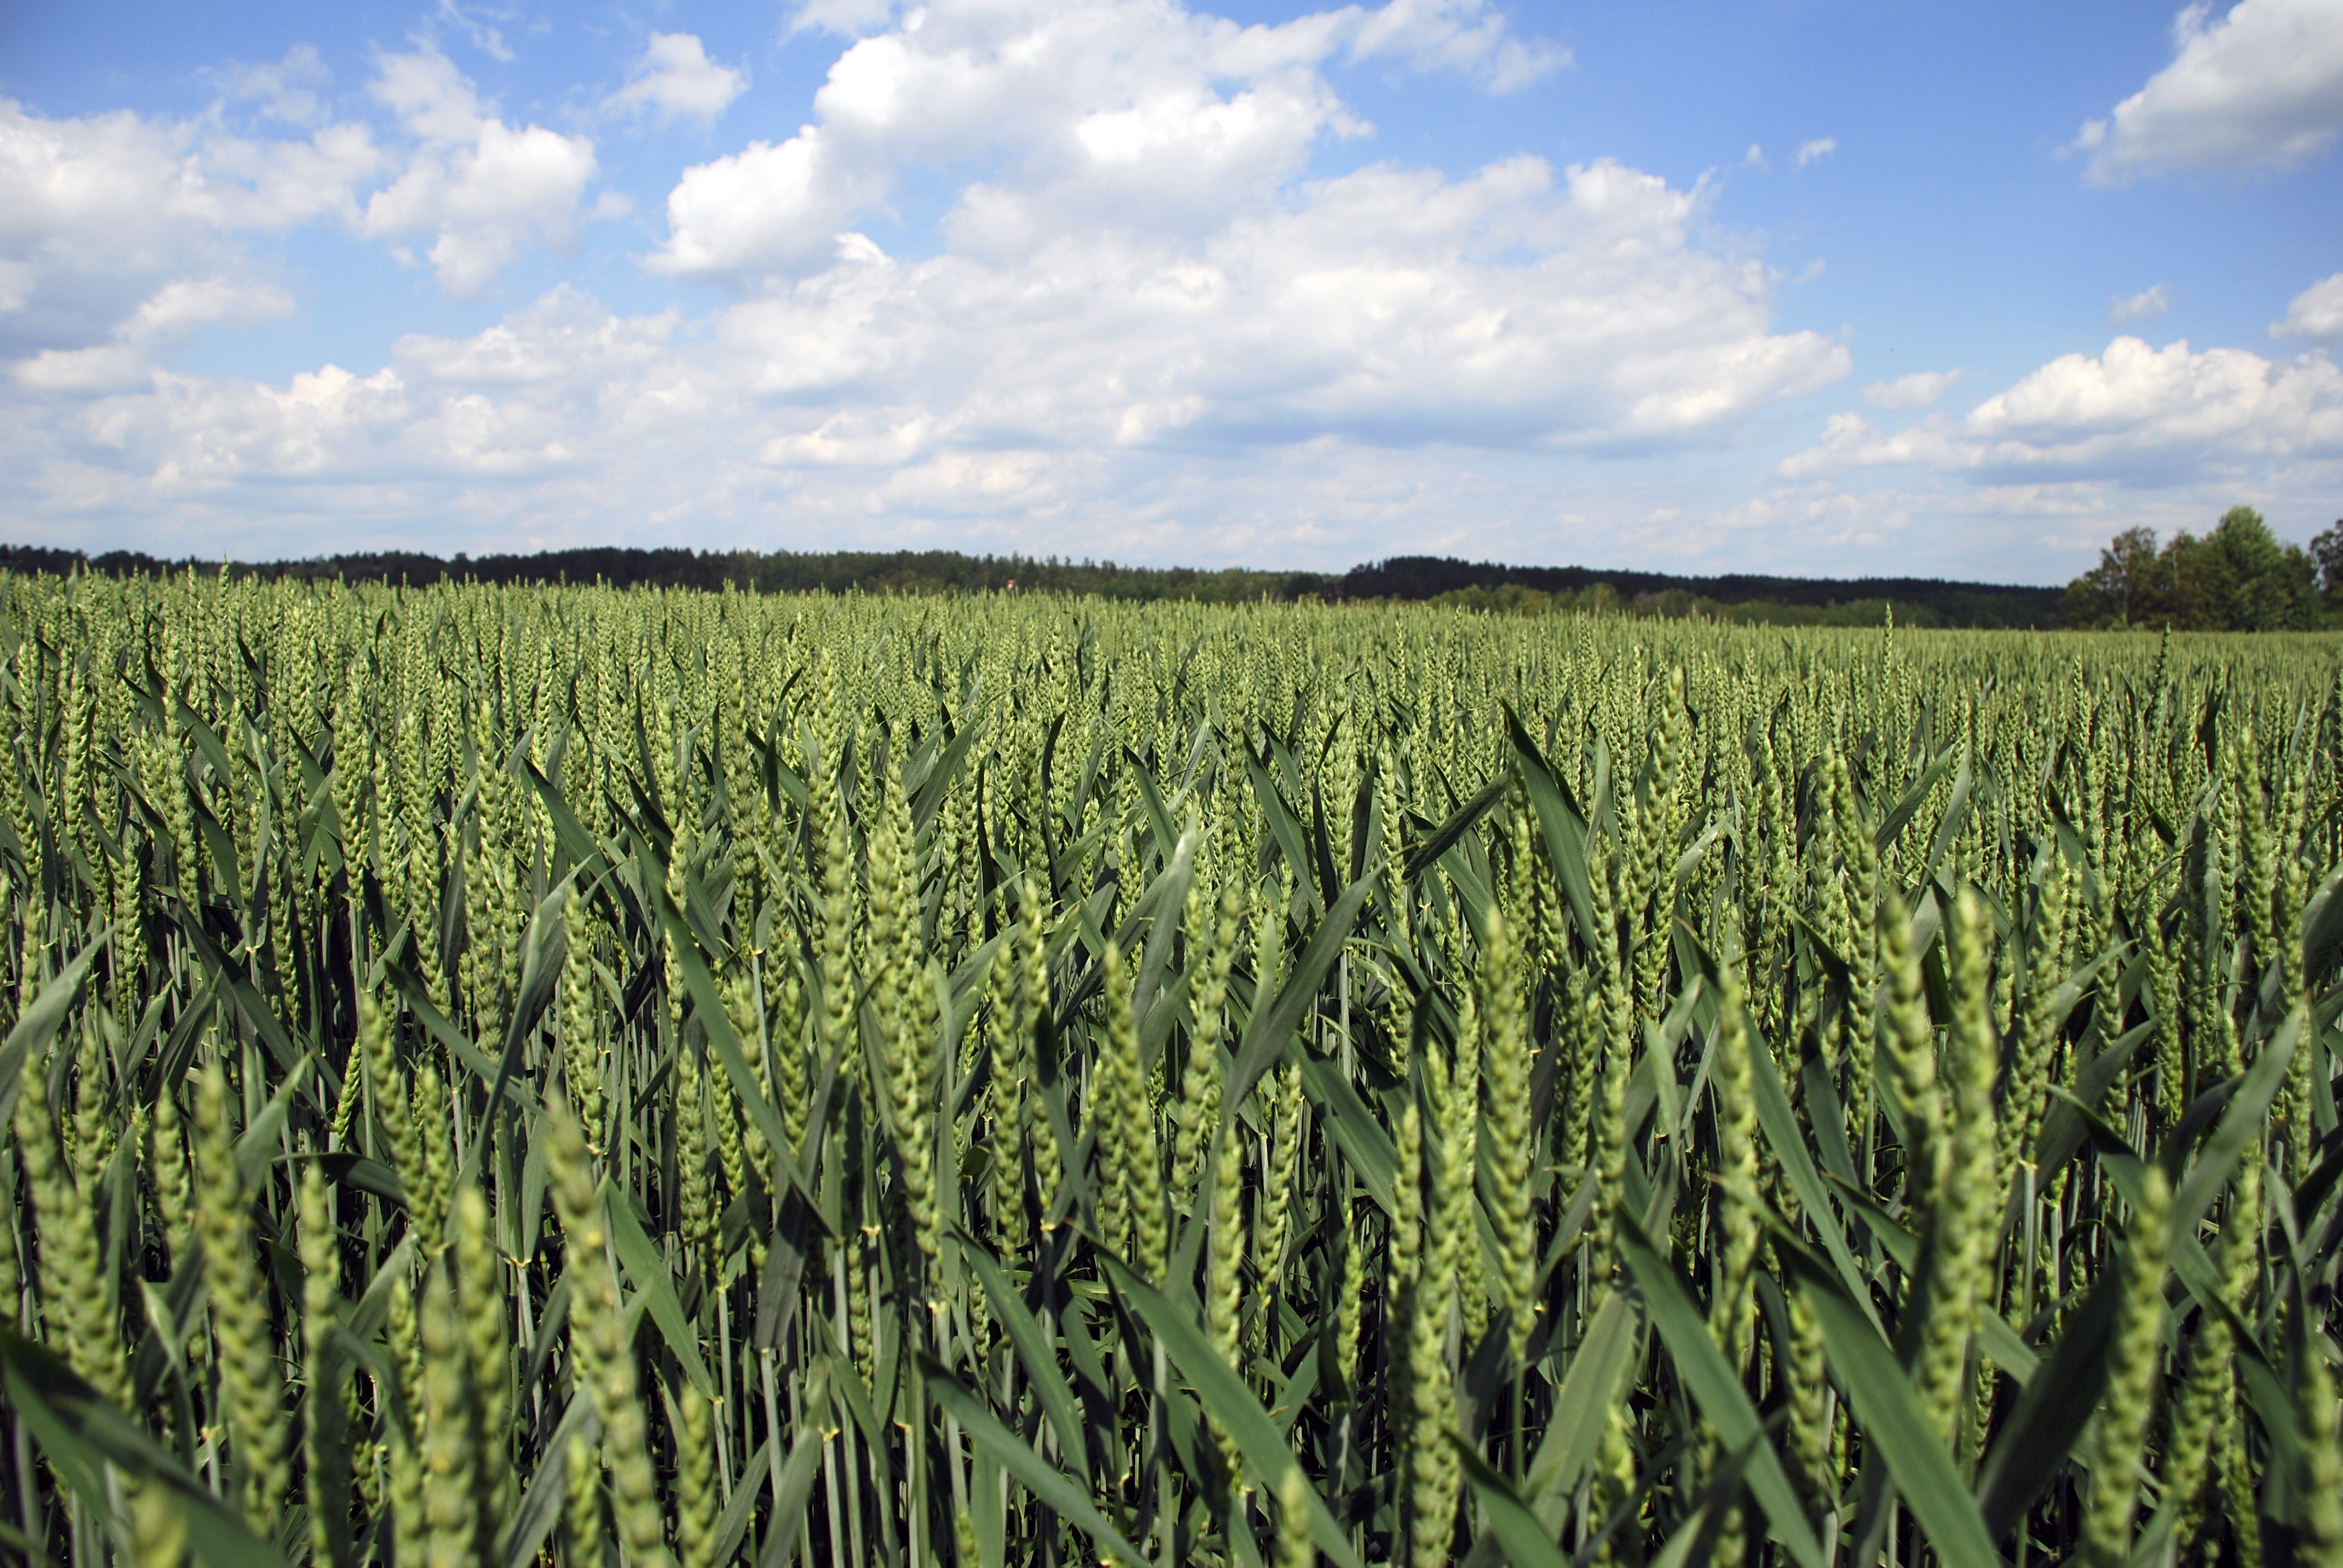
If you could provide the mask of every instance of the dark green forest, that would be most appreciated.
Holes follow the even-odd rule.
[[[2049,629],[2305,630],[2343,626],[2343,519],[2303,547],[2277,538],[2258,511],[2238,506],[2202,536],[2183,529],[2163,543],[2145,526],[2117,533],[2093,568],[2062,588],[1910,578],[1819,578],[1740,574],[1698,577],[1580,567],[1532,567],[1422,556],[1395,556],[1338,573],[1141,567],[1104,560],[934,551],[854,552],[725,551],[609,547],[446,558],[417,551],[369,552],[255,562],[0,545],[0,569],[61,575],[85,570],[117,578],[226,573],[234,579],[376,581],[420,588],[445,583],[608,585],[623,588],[913,596],[1033,592],[1137,602],[1430,602],[1499,615],[1581,613],[1760,625],[1872,626],[1888,617],[1912,627]]]
[[[103,552],[0,545],[0,569],[62,575],[85,570],[118,578],[226,572],[232,578],[369,581],[423,588],[450,581],[514,585],[566,583],[714,590],[929,595],[1036,591],[1137,602],[1430,601],[1499,614],[1586,612],[1650,618],[1704,618],[1754,625],[1872,625],[1892,613],[1898,624],[1921,627],[2051,628],[2061,624],[2066,601],[2060,588],[1909,578],[1825,579],[1748,575],[1695,577],[1574,567],[1529,567],[1419,556],[1393,557],[1337,573],[1134,567],[1115,562],[933,551],[804,553],[604,548],[443,558],[420,552],[373,552],[268,562],[166,559],[134,551]]]

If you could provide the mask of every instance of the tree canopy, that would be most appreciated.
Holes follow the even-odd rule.
[[[2318,536],[2308,548],[2277,538],[2258,512],[2240,505],[2224,514],[2212,532],[2201,537],[2183,529],[2158,548],[2154,530],[2139,526],[2118,534],[2104,548],[2098,566],[2073,580],[2066,589],[2066,620],[2071,628],[2167,627],[2182,630],[2278,630],[2314,628],[2327,622],[2328,610],[2343,602],[2343,521]]]

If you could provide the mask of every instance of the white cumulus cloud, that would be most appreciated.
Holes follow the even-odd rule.
[[[1523,40],[1512,34],[1508,18],[1484,0],[1389,0],[1380,10],[1360,14],[1355,6],[1333,15],[1354,24],[1348,52],[1353,60],[1396,55],[1421,70],[1451,69],[1463,71],[1493,93],[1512,93],[1571,66],[1574,58],[1567,48],[1545,40]]]
[[[653,34],[630,83],[606,99],[606,107],[619,112],[652,111],[664,120],[689,118],[709,123],[748,86],[746,73],[710,61],[699,36],[689,34]]]
[[[36,392],[75,395],[121,391],[146,384],[152,374],[151,362],[141,346],[116,343],[75,349],[45,349],[12,367],[13,377],[20,386]]]
[[[816,276],[731,308],[718,326],[718,339],[755,363],[758,387],[829,410],[842,397],[923,412],[931,441],[1130,445],[1182,432],[1244,442],[1280,441],[1334,431],[1359,439],[1579,447],[1696,437],[1774,399],[1813,389],[1845,373],[1845,349],[1815,334],[1769,334],[1765,276],[1696,251],[1684,234],[1696,201],[1655,177],[1604,163],[1554,173],[1540,160],[1518,156],[1461,181],[1381,166],[1302,187],[1287,206],[1248,206],[1201,240],[1178,233],[1042,231],[914,264],[897,264],[865,242]],[[1522,245],[1530,259],[1493,259]]]
[[[144,365],[128,346],[176,337],[173,325],[252,319],[290,307],[281,291],[253,278],[240,249],[243,236],[287,230],[311,222],[354,223],[357,187],[383,168],[387,157],[365,126],[330,123],[306,136],[260,142],[234,134],[211,116],[176,121],[124,112],[52,119],[9,100],[0,100],[0,361],[96,351],[87,360],[46,360],[29,375],[83,388]]]
[[[212,231],[278,229],[352,212],[352,187],[381,167],[385,158],[364,126],[330,125],[306,139],[256,143],[224,132],[207,122],[147,118],[126,110],[83,117],[48,118],[12,100],[0,99],[0,246],[12,256],[36,250],[62,262],[101,263],[126,244],[141,251],[166,248],[176,239],[171,225]]]
[[[367,377],[331,365],[292,377],[284,386],[153,370],[144,389],[97,398],[64,433],[63,441],[82,463],[131,475],[150,503],[252,505],[252,486],[281,495],[305,491],[333,511],[360,512],[389,485],[410,509],[435,486],[501,487],[559,482],[576,475],[589,456],[588,438],[622,435],[628,424],[624,407],[598,407],[609,394],[600,382],[640,365],[642,343],[663,333],[659,319],[621,323],[581,317],[573,300],[558,294],[484,340],[463,344],[403,339],[395,363]],[[537,350],[532,336],[551,346],[562,363],[556,375],[517,363]]]
[[[2337,273],[2310,286],[2294,297],[2284,318],[2271,325],[2269,332],[2273,337],[2329,338],[2343,337],[2343,273]]]
[[[567,286],[470,335],[398,337],[386,363],[263,382],[179,373],[153,362],[166,334],[277,308],[269,300],[205,292],[232,267],[183,267],[151,280],[90,333],[11,354],[10,393],[40,417],[0,431],[0,505],[45,516],[78,507],[154,519],[335,518],[354,548],[370,518],[546,543],[668,527],[701,543],[788,518],[809,537],[1211,558],[1337,553],[1424,536],[1534,539],[1553,463],[1581,454],[1634,456],[1727,441],[1755,413],[1844,378],[1850,355],[1835,337],[1775,328],[1775,274],[1705,239],[1708,184],[1688,188],[1606,158],[1564,166],[1522,155],[1453,174],[1384,160],[1312,178],[1312,154],[1332,139],[1370,136],[1332,79],[1352,60],[1456,72],[1493,91],[1510,35],[1492,7],[1460,3],[1330,11],[1246,26],[1155,0],[941,0],[855,24],[798,135],[735,144],[676,179],[652,270],[721,287],[691,307],[622,314]],[[573,234],[593,202],[592,144],[506,116],[429,46],[377,58],[369,91],[383,126],[374,171],[343,186],[345,222],[358,236],[397,244],[425,236],[448,293],[479,290],[526,242]],[[917,249],[871,238],[900,232],[890,203],[911,189],[943,210]],[[24,291],[0,252],[0,301]]]
[[[1890,409],[1908,409],[1926,407],[1935,402],[1964,374],[1961,370],[1937,372],[1916,372],[1866,386],[1864,389],[1865,399],[1875,407]]]
[[[282,287],[225,276],[208,278],[176,280],[165,286],[136,310],[118,331],[126,341],[143,344],[171,341],[204,325],[220,322],[247,323],[291,314],[295,302]]]
[[[2195,0],[2175,20],[2176,59],[2105,117],[2086,122],[2075,146],[2088,155],[2087,176],[2110,185],[2175,168],[2282,166],[2301,162],[2325,149],[2343,128],[2343,4],[2336,0],[2241,0],[2217,18],[2206,0]]]
[[[1798,148],[1795,158],[1797,166],[1802,168],[1835,152],[1838,145],[1834,136],[1825,136],[1804,142]]]
[[[290,124],[306,125],[320,119],[325,106],[318,92],[331,81],[331,75],[314,45],[297,42],[279,61],[259,65],[234,64],[197,74],[218,88],[229,100],[254,103],[265,116]]]
[[[478,293],[533,231],[558,242],[576,232],[580,198],[595,170],[591,142],[529,125],[516,129],[498,117],[445,58],[428,48],[381,58],[371,95],[383,115],[372,122],[331,119],[317,91],[330,79],[314,50],[297,45],[277,64],[203,73],[223,96],[206,112],[185,119],[117,112],[57,118],[0,98],[0,364],[15,387],[78,397],[150,387],[157,356],[206,327],[237,327],[289,314],[293,295],[252,252],[255,239],[316,225],[390,241],[425,234],[444,289],[457,297]]]
[[[870,15],[820,15],[820,25],[860,34],[833,65],[814,100],[815,120],[784,141],[762,141],[686,171],[669,198],[669,237],[652,264],[668,274],[751,282],[767,274],[802,276],[829,263],[840,235],[916,171],[1000,160],[996,176],[965,191],[955,218],[969,243],[987,235],[1004,244],[1063,223],[1212,221],[1232,199],[1260,196],[1297,174],[1322,136],[1364,134],[1321,71],[1334,60],[1397,60],[1416,68],[1463,70],[1493,90],[1519,86],[1566,64],[1566,54],[1515,39],[1501,13],[1477,0],[1397,0],[1373,12],[1353,6],[1251,27],[1150,0],[1008,1],[1001,5],[940,4],[916,9],[880,31]]]
[[[1486,13],[1461,5],[1313,14],[1272,27],[1236,25],[1137,0],[1069,6],[937,5],[847,46],[814,101],[818,123],[687,170],[669,198],[669,236],[654,269],[722,282],[744,297],[716,327],[763,393],[822,408],[759,447],[780,460],[977,444],[1121,448],[1172,440],[1350,439],[1588,448],[1704,437],[1767,402],[1813,390],[1846,373],[1845,349],[1818,334],[1770,332],[1770,274],[1705,253],[1688,236],[1704,197],[1609,160],[1558,170],[1532,156],[1504,159],[1460,180],[1380,163],[1332,180],[1298,178],[1321,137],[1363,133],[1321,68],[1346,49],[1415,57],[1493,36]],[[943,219],[944,254],[900,264],[851,226],[912,170],[983,155],[984,175],[963,184]]]
[[[395,237],[425,231],[436,235],[428,254],[443,292],[454,299],[472,298],[484,292],[533,230],[558,245],[568,241],[581,220],[580,201],[598,167],[592,141],[531,124],[514,129],[481,105],[471,85],[442,54],[429,49],[382,57],[371,91],[418,140],[402,173],[368,199],[359,228],[367,237]]]
[[[751,280],[769,274],[814,270],[836,254],[840,230],[866,196],[876,198],[880,183],[840,169],[820,128],[809,126],[783,143],[752,142],[739,152],[687,169],[667,201],[670,237],[650,262],[653,269],[674,276]]]
[[[2108,316],[2111,325],[2123,325],[2158,318],[2168,313],[2171,304],[2170,293],[2165,285],[2157,284],[2136,294],[2116,296],[2110,302]]]
[[[2097,357],[2072,353],[2048,363],[1956,419],[1935,414],[1900,430],[1885,431],[1856,413],[1833,416],[1819,444],[1782,462],[1780,473],[1794,480],[1855,467],[1908,465],[2006,477],[2048,474],[2161,484],[2211,477],[2249,464],[2343,457],[2343,373],[2322,352],[2276,361],[2236,347],[2193,350],[2184,339],[2157,349],[2139,337],[2118,337]]]
[[[85,409],[59,430],[47,471],[75,495],[134,484],[143,505],[229,513],[256,504],[357,515],[394,505],[458,523],[473,508],[507,539],[546,518],[558,538],[621,518],[688,517],[702,539],[780,508],[827,537],[921,541],[944,526],[967,547],[1144,550],[1192,558],[1336,549],[1441,515],[1469,530],[1509,487],[1479,471],[1543,454],[1640,450],[1714,439],[1754,410],[1844,376],[1845,349],[1816,334],[1771,332],[1765,274],[1703,252],[1689,238],[1700,200],[1654,176],[1605,163],[1557,171],[1524,156],[1461,180],[1377,165],[1245,210],[1199,241],[1178,234],[1054,235],[1027,253],[898,261],[858,237],[819,271],[689,322],[676,312],[623,317],[566,287],[470,337],[401,337],[390,366],[371,377],[327,368],[274,387],[153,372],[132,387],[105,365],[78,366]]]
[[[180,340],[205,326],[224,322],[240,325],[289,315],[295,307],[291,296],[278,286],[222,276],[172,281],[158,290],[116,327],[113,342],[83,347],[45,349],[13,367],[18,384],[40,391],[78,394],[117,391],[147,384],[153,372],[153,351]]]

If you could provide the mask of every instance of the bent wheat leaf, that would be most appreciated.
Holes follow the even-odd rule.
[[[1235,1440],[1253,1474],[1268,1495],[1280,1495],[1286,1476],[1298,1463],[1282,1432],[1241,1378],[1213,1349],[1189,1317],[1108,1251],[1097,1254],[1112,1278],[1117,1292],[1145,1322],[1210,1412]],[[1306,1489],[1311,1511],[1311,1534],[1322,1552],[1342,1568],[1363,1568],[1348,1537],[1312,1485]]]
[[[174,1504],[197,1560],[218,1568],[285,1568],[285,1558],[268,1543],[257,1538],[156,1439],[111,1405],[45,1349],[0,1327],[0,1368],[11,1406],[24,1416],[34,1435],[98,1519],[111,1516],[114,1505],[104,1473],[109,1464],[161,1489]]]
[[[1808,1259],[1792,1254],[1788,1264],[1797,1275],[1796,1286],[1822,1328],[1827,1354],[1866,1440],[1876,1444],[1914,1517],[1947,1568],[2003,1568],[1985,1519],[1930,1425],[1892,1348],[1832,1279]]]
[[[1149,1568],[1144,1555],[1121,1534],[1098,1509],[1085,1488],[1052,1467],[1007,1429],[982,1402],[961,1386],[950,1372],[922,1353],[917,1362],[926,1392],[960,1424],[962,1430],[1043,1503],[1089,1534],[1109,1559],[1128,1568]]]
[[[1748,1463],[1748,1485],[1767,1514],[1772,1533],[1803,1568],[1823,1568],[1822,1548],[1774,1449],[1763,1440],[1760,1418],[1673,1269],[1631,1213],[1618,1217],[1618,1245],[1654,1323],[1686,1384],[1729,1449],[1755,1443]]]

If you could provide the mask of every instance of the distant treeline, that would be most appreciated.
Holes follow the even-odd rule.
[[[162,559],[132,550],[103,553],[0,545],[0,569],[62,575],[80,568],[116,576],[198,573],[305,580],[376,581],[420,587],[451,579],[505,584],[604,582],[614,587],[912,595],[1021,591],[1209,603],[1370,600],[1435,601],[1496,613],[1530,614],[1575,611],[1676,618],[1695,615],[1765,624],[1873,624],[1892,609],[1899,625],[1983,628],[2058,626],[2064,606],[2063,589],[1909,578],[1817,579],[1736,574],[1706,578],[1572,567],[1536,568],[1429,557],[1394,557],[1339,574],[1142,568],[1101,561],[929,551],[807,553],[600,548],[443,558],[417,552],[373,552],[262,563]]]
[[[1339,579],[1341,598],[1443,601],[1502,611],[1586,610],[1677,618],[1696,614],[1767,624],[1874,624],[1892,607],[1899,624],[1976,628],[2052,628],[2060,625],[2065,594],[2060,588],[1995,585],[1908,578],[1808,578],[1736,574],[1704,578],[1572,567],[1537,568],[1425,557],[1397,557],[1353,568]]]
[[[501,584],[606,583],[613,587],[755,591],[933,595],[978,592],[1035,591],[1123,598],[1231,602],[1331,596],[1342,579],[1327,574],[1127,567],[1115,562],[968,555],[948,551],[795,553],[602,547],[520,554],[457,555],[450,560],[414,551],[367,552],[263,563],[194,559],[166,560],[131,550],[88,556],[71,550],[0,546],[0,569],[63,574],[78,567],[112,575],[216,574],[225,566],[232,576],[304,580],[377,581],[422,587],[450,580]]]

